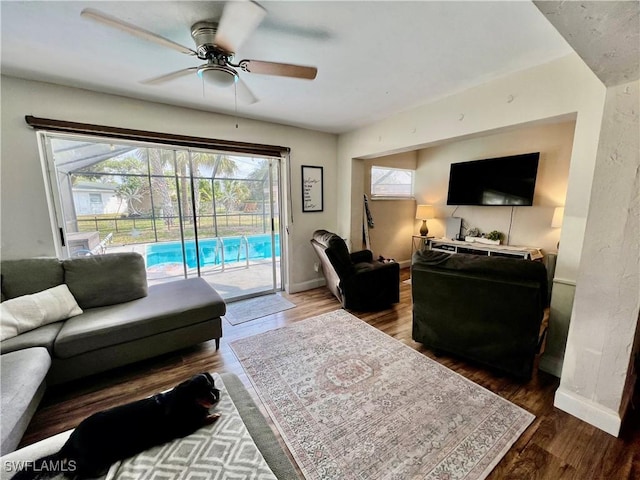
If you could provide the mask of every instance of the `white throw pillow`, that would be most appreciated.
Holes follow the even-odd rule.
[[[0,340],[6,339],[47,324],[63,320],[83,313],[65,283],[55,287],[33,294],[14,298],[0,303]]]

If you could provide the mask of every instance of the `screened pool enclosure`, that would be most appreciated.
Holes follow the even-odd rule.
[[[124,141],[115,143],[104,139],[47,133],[42,136],[52,193],[64,256],[95,255],[119,251],[135,251],[145,256],[149,282],[168,281],[177,277],[203,276],[228,300],[281,289],[280,236],[281,177],[280,172],[281,159],[266,157]]]

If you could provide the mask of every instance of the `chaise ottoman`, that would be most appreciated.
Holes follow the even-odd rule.
[[[3,354],[0,361],[0,380],[2,423],[0,432],[1,436],[0,454],[5,454],[14,450],[18,445],[44,394],[46,386],[45,379],[51,364],[51,359],[46,348],[36,347]]]

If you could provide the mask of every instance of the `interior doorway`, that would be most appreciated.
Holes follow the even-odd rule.
[[[84,136],[40,132],[51,192],[54,220],[60,231],[58,249],[62,258],[83,255],[99,255],[108,252],[135,251],[144,256],[150,284],[193,276],[202,276],[228,301],[282,290],[281,235],[282,187],[281,158],[168,146]]]

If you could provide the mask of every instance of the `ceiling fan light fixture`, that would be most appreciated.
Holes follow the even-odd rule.
[[[236,71],[228,66],[218,65],[206,65],[197,70],[198,75],[207,83],[220,87],[229,87],[238,81],[238,76]]]

